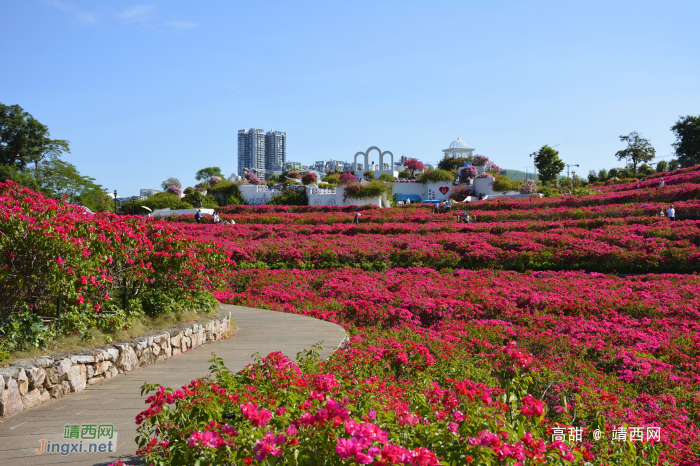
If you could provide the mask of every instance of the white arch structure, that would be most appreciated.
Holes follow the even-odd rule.
[[[391,157],[391,162],[388,173],[390,173],[393,177],[394,173],[394,154],[390,151],[383,151],[379,148],[375,146],[372,146],[364,152],[357,152],[354,157],[353,171],[357,171],[357,159],[358,155],[364,156],[364,171],[368,171],[370,166],[369,163],[369,154],[372,150],[376,150],[379,154],[379,170],[378,170],[380,174],[385,172],[384,167],[384,155],[389,154]]]

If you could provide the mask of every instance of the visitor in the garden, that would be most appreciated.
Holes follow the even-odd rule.
[[[439,205],[438,203],[435,203],[433,208],[433,212],[436,213],[438,213]]]
[[[220,219],[218,213],[215,211],[213,214],[212,219],[214,224],[216,224],[220,223]]]
[[[361,212],[356,212],[355,217],[354,215],[353,223],[355,224],[359,224],[361,214],[359,213]]]
[[[656,217],[664,217],[665,215],[664,210],[663,212],[663,208],[662,210],[661,208],[659,212],[657,212]]]
[[[200,224],[201,222],[201,211],[202,210],[198,209],[195,215],[195,217],[196,223]]]
[[[667,211],[667,215],[670,221],[675,221],[675,210],[672,204]]]
[[[660,188],[664,187],[664,180],[662,177],[660,180],[660,186],[658,187],[662,187]]]

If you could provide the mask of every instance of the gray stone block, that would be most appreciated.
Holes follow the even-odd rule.
[[[6,384],[8,388],[0,392],[0,417],[9,417],[22,412],[23,406],[18,386],[16,380],[10,378],[10,381]]]
[[[20,369],[16,378],[20,394],[21,395],[25,395],[29,390],[29,383],[28,378],[24,369]]]
[[[87,380],[86,368],[85,365],[80,364],[76,364],[71,367],[67,380],[70,385],[71,392],[79,392],[85,389]]]
[[[23,407],[23,411],[29,409],[37,405],[41,404],[42,399],[40,391],[37,389],[35,389],[28,392],[28,393],[21,397]]]

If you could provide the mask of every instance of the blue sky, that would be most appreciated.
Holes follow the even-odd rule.
[[[254,127],[288,132],[288,159],[305,163],[326,159],[352,160],[353,154],[373,146],[428,162],[440,160],[443,149],[458,136],[504,168],[522,169],[532,164],[528,155],[544,144],[557,145],[564,162],[581,165],[577,173],[620,165],[613,154],[624,147],[617,137],[635,130],[650,139],[660,157],[672,154],[670,128],[680,115],[700,115],[700,2],[694,1],[405,1],[242,2],[234,1],[128,1],[0,0],[4,72],[0,76],[0,103],[20,105],[51,129],[52,137],[70,140],[72,152],[64,157],[108,189],[119,189],[120,196],[137,194],[140,188],[156,188],[167,176],[179,177],[185,186],[193,184],[196,170],[216,164],[228,175],[237,169],[237,130]]]

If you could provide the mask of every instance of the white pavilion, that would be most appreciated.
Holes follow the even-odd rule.
[[[448,149],[444,149],[445,157],[454,159],[464,157],[471,156],[475,148],[469,148],[466,142],[462,140],[458,137],[459,138],[451,143]]]

